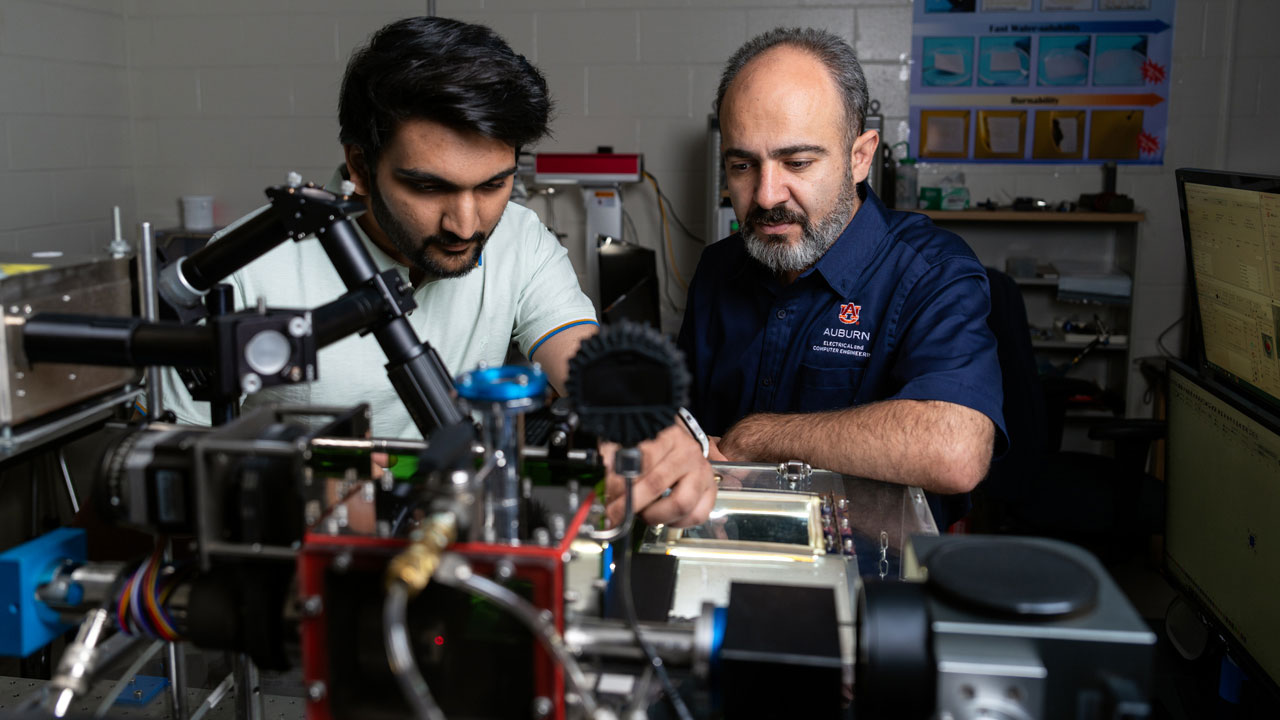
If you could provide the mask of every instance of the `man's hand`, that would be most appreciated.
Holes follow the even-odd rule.
[[[700,446],[683,426],[678,423],[660,432],[656,438],[638,445],[643,453],[643,474],[633,481],[633,508],[647,523],[689,527],[706,521],[715,502],[716,488],[710,464],[702,455]],[[615,528],[623,521],[625,512],[624,479],[613,472],[613,461],[618,445],[602,442],[600,449],[608,473],[606,483],[606,514]],[[669,487],[671,492],[665,497],[661,496]]]

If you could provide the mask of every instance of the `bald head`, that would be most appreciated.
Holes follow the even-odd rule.
[[[744,65],[728,87],[720,102],[721,125],[729,135],[768,134],[777,138],[773,145],[775,150],[792,145],[785,134],[793,132],[796,141],[817,139],[811,128],[843,127],[846,120],[839,90],[819,59],[804,51],[790,46],[778,46],[763,52]],[[844,134],[844,147],[838,148],[846,151],[852,140]],[[837,147],[824,147],[825,152],[836,151]],[[734,126],[731,131],[726,125]]]
[[[805,55],[817,62],[817,71],[825,74],[836,90],[836,101],[843,111],[846,144],[850,145],[862,132],[863,121],[868,103],[868,94],[864,74],[853,50],[848,43],[830,32],[808,28],[777,28],[752,38],[737,50],[727,63],[721,77],[714,106],[716,113],[723,116],[723,106],[728,91],[741,72],[754,61],[777,50],[789,49]],[[806,69],[814,67],[806,63]]]

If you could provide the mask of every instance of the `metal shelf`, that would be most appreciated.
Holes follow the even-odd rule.
[[[916,210],[936,221],[950,222],[955,221],[978,222],[1084,223],[1137,223],[1145,220],[1145,213],[1138,212],[1124,213],[1086,212],[1027,211],[971,209],[971,210]]]
[[[1089,342],[1084,342],[1060,340],[1033,340],[1032,343],[1033,348],[1039,350],[1077,350],[1085,348]],[[1125,343],[1111,343],[1097,346],[1092,351],[1123,351],[1128,349],[1128,345],[1126,341]]]

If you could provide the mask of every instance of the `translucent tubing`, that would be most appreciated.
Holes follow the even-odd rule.
[[[455,539],[457,530],[456,519],[450,513],[436,513],[431,516],[414,536],[414,541],[389,564],[387,572],[387,595],[384,603],[383,620],[384,640],[390,668],[418,720],[445,720],[445,716],[433,696],[414,659],[407,629],[407,602],[426,587],[440,562],[443,551]]]
[[[436,581],[448,586],[464,590],[492,601],[505,610],[527,627],[564,671],[568,686],[578,697],[585,717],[600,720],[614,717],[611,712],[598,707],[585,676],[554,624],[550,611],[540,611],[515,592],[492,580],[476,575],[463,557],[452,553],[448,553],[443,556]]]
[[[445,720],[445,716],[430,691],[415,662],[407,630],[407,604],[410,593],[406,584],[396,581],[388,587],[384,605],[383,622],[384,638],[390,667],[405,697],[409,701],[415,716],[421,720]]]

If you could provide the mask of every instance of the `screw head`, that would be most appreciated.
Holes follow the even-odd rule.
[[[312,595],[305,598],[302,607],[302,614],[306,617],[314,617],[319,615],[323,610],[323,599],[318,595]]]
[[[261,378],[255,373],[250,372],[244,375],[241,380],[241,388],[244,393],[249,394],[253,394],[261,390],[263,386]]]

